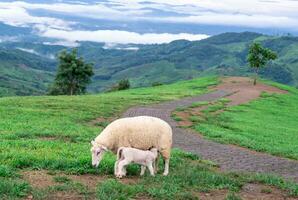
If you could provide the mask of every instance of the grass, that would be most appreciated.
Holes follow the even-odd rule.
[[[108,179],[103,182],[98,184],[96,192],[97,198],[102,200],[123,199],[133,199],[137,197],[140,199],[146,199],[145,197],[152,199],[164,199],[168,200],[173,199],[199,199],[200,193],[205,192],[211,192],[214,190],[226,190],[228,193],[225,199],[240,199],[237,193],[241,190],[242,186],[248,183],[256,183],[274,186],[288,192],[288,195],[297,196],[298,194],[298,185],[291,182],[287,182],[280,178],[272,175],[256,174],[221,173],[213,164],[200,159],[200,158],[193,154],[184,152],[178,149],[174,149],[171,161],[171,172],[166,178],[160,174],[154,177],[147,175],[136,182],[128,185],[122,183],[116,179],[112,178]],[[130,168],[127,175],[131,176],[138,173],[141,170],[138,168]]]
[[[0,165],[0,199],[12,199],[25,197],[27,193],[31,190],[31,188],[28,183],[20,179],[20,177],[13,169],[9,167],[4,165]]]
[[[6,174],[6,176],[18,169],[37,169],[58,170],[76,174],[89,173],[104,173],[111,174],[114,168],[109,166],[114,163],[114,158],[108,154],[105,158],[100,169],[95,171],[90,165],[90,141],[100,133],[102,127],[94,126],[87,123],[91,120],[99,117],[104,118],[115,117],[130,106],[153,103],[201,94],[207,92],[207,87],[218,83],[217,77],[206,77],[208,78],[195,79],[188,81],[184,81],[170,85],[164,85],[151,88],[142,88],[110,93],[95,95],[73,96],[61,96],[53,97],[49,96],[31,97],[12,97],[0,98],[0,161],[1,165],[0,170],[0,174]],[[7,189],[0,194],[16,197],[15,191],[12,191],[8,188],[25,188],[24,185],[15,182],[18,178],[1,178],[0,185],[7,185]],[[6,183],[11,181],[11,185]]]
[[[96,118],[107,119],[119,116],[121,112],[130,106],[147,104],[201,94],[207,92],[207,87],[217,83],[217,79],[212,77],[180,82],[175,84],[158,86],[150,88],[143,88],[97,95],[46,97],[13,97],[0,99],[0,194],[0,199],[14,199],[23,198],[30,194],[36,199],[45,199],[53,194],[58,192],[75,193],[86,198],[111,199],[120,199],[148,197],[154,199],[197,199],[200,192],[224,189],[233,194],[238,192],[245,183],[255,181],[276,186],[288,191],[292,195],[298,195],[298,186],[293,183],[289,183],[274,177],[247,176],[243,175],[225,174],[218,171],[214,163],[202,160],[195,155],[175,149],[171,160],[171,172],[169,176],[165,177],[159,174],[153,178],[147,175],[139,180],[134,184],[124,184],[113,178],[113,167],[116,157],[110,153],[106,154],[99,169],[91,168],[90,147],[90,141],[99,134],[105,124],[92,125],[88,122]],[[54,185],[44,189],[33,188],[19,176],[20,169],[27,170],[47,170],[53,174]],[[98,185],[95,193],[91,192],[89,188],[68,178],[67,174],[90,174],[103,175],[111,177]],[[133,165],[128,168],[129,177],[138,175],[140,170],[138,166]],[[266,100],[277,98],[268,96]],[[219,104],[224,104],[226,100],[221,100]],[[55,171],[59,172],[59,176],[55,175]]]
[[[102,200],[109,199],[124,199],[133,198],[137,196],[146,196],[155,199],[196,199],[196,193],[217,189],[225,189],[233,191],[238,191],[241,187],[243,183],[231,176],[219,173],[214,171],[212,166],[204,162],[192,154],[186,153],[176,149],[177,150],[173,150],[173,156],[171,162],[171,172],[169,176],[165,177],[161,175],[154,177],[146,176],[136,184],[125,185],[114,179],[109,179],[98,185],[97,192],[97,197]],[[132,174],[132,171],[128,172]]]
[[[289,94],[280,95],[263,93],[260,99],[251,102],[247,104],[225,108],[225,104],[216,104],[209,107],[205,110],[203,112],[208,114],[220,109],[225,109],[225,112],[222,112],[217,115],[208,115],[207,120],[202,121],[198,124],[196,124],[195,129],[207,137],[220,142],[234,144],[250,148],[259,151],[270,153],[274,155],[286,157],[298,160],[298,134],[297,136],[298,125],[297,121],[298,117],[298,108],[297,104],[298,100],[298,90],[290,87],[278,84],[274,85],[289,91]]]
[[[69,197],[66,199],[72,199],[72,197],[80,197],[80,199],[84,198],[85,199],[92,199],[92,194],[85,185],[82,184],[78,182],[73,181],[69,179],[64,179],[62,182],[58,181],[59,184],[54,185],[47,188],[41,189],[35,189],[31,191],[33,198],[38,200],[49,199],[47,198],[54,199],[58,199],[55,196],[58,192],[66,194]],[[61,199],[61,198],[62,197],[58,198]]]

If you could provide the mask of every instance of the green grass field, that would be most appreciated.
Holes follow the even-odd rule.
[[[97,95],[44,97],[13,97],[0,99],[0,199],[16,199],[25,197],[31,194],[36,199],[46,199],[51,195],[58,192],[68,192],[80,195],[87,199],[126,199],[133,198],[164,199],[197,199],[202,192],[217,190],[224,190],[228,199],[232,199],[244,184],[252,182],[274,185],[285,190],[291,195],[298,195],[298,186],[275,177],[259,175],[245,175],[225,174],[218,171],[210,162],[202,160],[193,155],[174,149],[171,164],[171,174],[167,177],[158,175],[154,178],[147,176],[138,180],[132,184],[124,184],[113,177],[113,168],[115,157],[110,154],[106,155],[99,169],[91,168],[90,141],[99,134],[103,127],[90,124],[91,119],[100,118],[107,118],[120,116],[121,112],[133,105],[147,104],[201,94],[207,92],[207,87],[218,83],[217,77],[209,77],[150,88],[143,88]],[[42,170],[52,174],[55,184],[44,189],[33,188],[21,175],[23,171]],[[98,184],[95,192],[81,183],[70,179],[68,174],[94,174],[108,178]],[[131,166],[128,170],[131,179],[140,172],[137,166]],[[265,100],[273,99],[276,97],[269,97]]]
[[[138,104],[145,104],[174,99],[203,93],[207,91],[206,87],[218,83],[215,77],[208,78],[198,79],[169,85],[165,85],[151,88],[143,88],[111,93],[96,95],[74,96],[65,96],[51,97],[47,96],[35,97],[12,97],[0,99],[0,157],[1,169],[3,174],[0,179],[1,185],[5,185],[12,190],[0,192],[0,195],[21,194],[29,189],[25,183],[19,183],[19,177],[10,175],[7,171],[13,171],[16,169],[36,169],[59,170],[74,173],[99,173],[90,166],[90,141],[100,133],[102,127],[94,126],[87,123],[91,120],[100,117],[106,118],[115,117],[130,106]],[[100,169],[100,173],[111,173],[113,169],[111,166],[113,160],[107,158]],[[6,185],[9,181],[10,185]]]
[[[298,160],[298,90],[294,88],[277,84],[273,84],[276,86],[289,91],[289,93],[281,95],[275,94],[273,95],[264,93],[261,98],[244,105],[225,108],[225,111],[217,115],[212,114],[214,111],[222,109],[226,106],[220,103],[212,106],[203,111],[207,117],[206,120],[201,120],[195,125],[195,129],[207,137],[220,142],[234,144],[253,149],[258,151],[267,152],[276,155]],[[270,84],[274,83],[266,82]]]

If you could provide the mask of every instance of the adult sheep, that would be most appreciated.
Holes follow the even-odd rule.
[[[91,150],[92,156],[92,165],[97,168],[104,154],[108,150],[109,150],[116,154],[119,147],[130,147],[139,149],[143,150],[147,150],[153,147],[158,149],[162,156],[164,160],[165,166],[163,175],[168,175],[169,169],[169,162],[171,150],[172,142],[172,130],[169,124],[162,120],[158,118],[147,116],[140,116],[136,117],[123,118],[116,120],[111,123],[91,142],[92,146]]]

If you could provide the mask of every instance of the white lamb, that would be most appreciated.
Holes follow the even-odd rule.
[[[98,167],[104,153],[109,150],[116,154],[118,149],[121,147],[130,147],[143,150],[148,150],[152,147],[157,149],[161,154],[164,160],[165,166],[164,173],[162,174],[167,175],[169,171],[169,161],[171,152],[172,140],[172,130],[168,123],[158,118],[146,116],[137,116],[139,117],[134,117],[118,119],[107,126],[95,140],[91,142],[92,144],[91,153],[92,151],[92,166]],[[155,168],[157,171],[157,166]]]
[[[128,147],[122,147],[118,149],[117,156],[117,160],[115,164],[115,169],[114,174],[115,172],[116,177],[121,178],[126,175],[126,166],[132,163],[140,164],[141,166],[141,171],[140,176],[144,175],[146,168],[146,166],[149,170],[151,175],[154,176],[154,166],[158,155],[158,151],[155,147],[151,149],[146,151]]]

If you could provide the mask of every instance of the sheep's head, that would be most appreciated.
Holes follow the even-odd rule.
[[[97,167],[99,166],[100,162],[102,159],[104,154],[107,150],[108,149],[104,146],[98,144],[94,141],[91,142],[92,146],[91,148],[92,162],[92,166]]]

